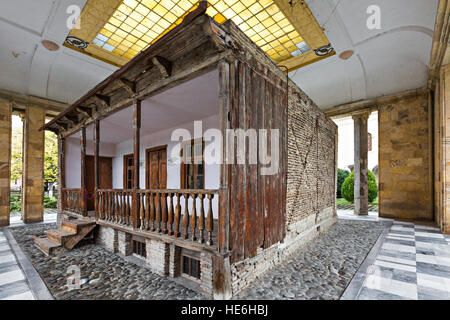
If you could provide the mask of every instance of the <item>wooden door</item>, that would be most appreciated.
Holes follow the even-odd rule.
[[[161,147],[152,148],[146,150],[146,189],[167,189],[167,146],[163,146]]]
[[[94,192],[95,190],[95,175],[94,160],[94,156],[86,155],[86,174],[87,178],[86,183],[86,188],[88,193],[87,204],[87,210],[91,211],[95,210]],[[108,157],[99,157],[99,189],[112,189],[112,158]]]

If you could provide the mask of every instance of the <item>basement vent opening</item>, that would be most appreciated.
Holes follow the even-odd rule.
[[[132,241],[132,252],[138,256],[146,258],[146,246],[145,242],[134,239]]]
[[[196,279],[200,279],[201,275],[200,264],[200,260],[194,258],[189,256],[183,255],[182,256],[182,273],[188,276]]]

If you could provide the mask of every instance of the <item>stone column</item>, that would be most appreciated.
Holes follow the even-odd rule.
[[[368,127],[367,122],[369,113],[363,113],[361,114],[353,115],[354,125],[354,165],[355,163],[354,172],[354,203],[355,209],[354,213],[358,215],[368,215]]]
[[[44,131],[38,131],[45,124],[45,109],[36,106],[28,105],[26,109],[23,133],[24,137],[23,152],[23,173],[22,196],[22,218],[25,223],[43,221],[43,216],[44,210],[43,206],[44,184],[44,159],[45,137]]]
[[[11,155],[11,141],[12,119],[12,109],[10,103],[0,101],[0,227],[9,225],[10,209],[10,185]]]

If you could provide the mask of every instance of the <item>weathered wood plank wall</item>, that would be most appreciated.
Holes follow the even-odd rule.
[[[229,120],[231,129],[256,129],[258,143],[257,148],[258,153],[264,132],[259,129],[266,129],[267,156],[271,158],[271,129],[279,129],[279,140],[274,148],[279,155],[279,165],[274,175],[261,175],[261,169],[267,166],[258,159],[258,164],[249,164],[249,148],[254,147],[247,138],[246,143],[245,160],[247,165],[237,164],[238,140],[234,144],[234,164],[230,165],[230,176],[229,185],[230,189],[229,206],[230,219],[229,236],[229,249],[231,253],[231,263],[255,256],[259,248],[265,249],[283,239],[285,234],[286,188],[287,147],[286,140],[287,108],[287,95],[281,79],[255,60],[251,59],[247,61],[236,60],[229,68],[231,109]]]

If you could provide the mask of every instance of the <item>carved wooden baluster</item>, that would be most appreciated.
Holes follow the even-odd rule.
[[[145,200],[146,204],[145,209],[145,216],[144,229],[147,230],[149,229],[149,225],[150,207],[150,193],[146,193],[145,196]]]
[[[130,195],[128,191],[127,194],[127,209],[126,224],[130,225],[131,223],[131,212],[130,208],[131,210],[130,201]]]
[[[214,198],[214,194],[208,194],[207,197],[209,201],[208,200],[208,205],[207,222],[206,227],[208,235],[207,236],[207,243],[208,245],[212,245],[213,243],[212,236],[214,220],[213,219],[212,200]]]
[[[119,197],[118,192],[114,192],[113,195],[114,202],[113,203],[113,207],[115,219],[116,223],[118,219],[120,214],[119,210],[118,201],[119,201],[118,199]]]
[[[183,221],[182,219],[184,230],[184,236],[183,234],[184,239],[188,239],[189,217],[189,213],[188,204],[189,194],[184,194],[185,200],[184,210],[183,217]]]
[[[140,198],[140,209],[139,213],[140,221],[140,229],[143,230],[144,230],[144,220],[145,216],[144,199],[144,193],[138,193],[138,195]]]
[[[204,199],[205,195],[203,194],[199,194],[198,197],[200,199],[200,203],[199,222],[199,227],[198,225],[199,231],[199,238],[198,242],[200,243],[204,243],[205,242],[204,238],[205,220],[204,203]]]
[[[173,229],[174,214],[173,199],[173,193],[169,193],[168,196],[169,196],[169,200],[168,217],[168,235],[172,236],[174,234]]]
[[[121,204],[122,202],[121,210],[120,223],[123,224],[125,223],[126,209],[127,211],[126,204],[126,193],[122,191],[121,194]]]
[[[153,231],[155,230],[155,208],[154,201],[155,197],[153,193],[150,193],[150,221],[151,225],[150,230]]]
[[[180,237],[180,219],[181,209],[180,200],[181,194],[176,192],[177,202],[175,209],[175,234],[174,232],[175,237]]]
[[[109,194],[110,201],[109,199],[109,207],[110,205],[109,211],[110,217],[110,221],[114,222],[115,217],[114,214],[114,194],[115,193],[111,192]]]
[[[196,202],[197,194],[192,193],[191,196],[193,200],[191,218],[191,226],[192,232],[191,239],[192,241],[196,241],[197,240],[196,235],[197,219],[197,215]]]
[[[104,221],[105,218],[105,193],[103,192],[101,192],[101,216]]]
[[[156,207],[156,216],[157,232],[161,233],[161,195],[160,193],[156,193],[156,197],[155,201]]]
[[[167,226],[168,215],[167,208],[167,195],[166,193],[162,193],[161,196],[161,210],[162,218],[161,216],[162,224],[162,233],[166,234],[168,233]]]

